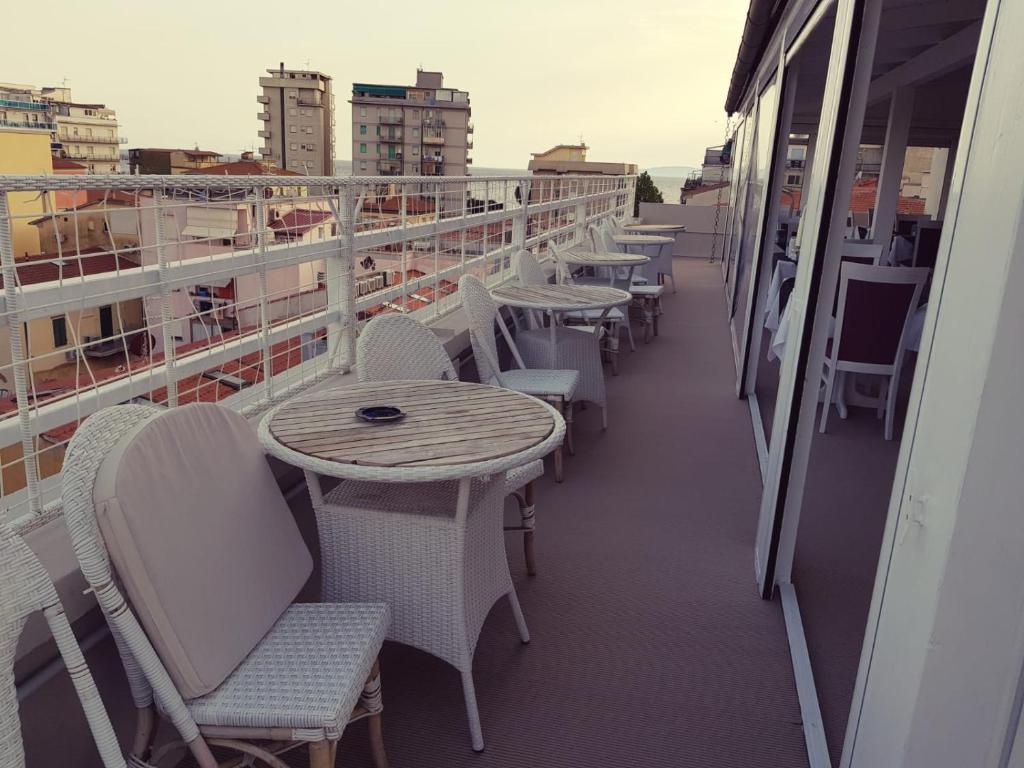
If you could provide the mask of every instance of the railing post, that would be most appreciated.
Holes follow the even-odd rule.
[[[587,189],[586,185],[582,180],[576,179],[576,191],[575,224],[573,239],[573,244],[578,245],[583,244],[585,240],[587,223],[587,199],[586,195]]]
[[[625,216],[626,218],[634,216],[634,211],[636,191],[636,176],[630,176],[625,179],[628,189]]]
[[[340,315],[339,321],[328,324],[328,337],[335,340],[333,357],[338,363],[339,370],[348,373],[354,364],[357,319],[355,311],[354,251],[354,230],[356,222],[353,210],[353,185],[343,181],[339,191],[339,208],[338,215],[340,228],[337,253],[327,257],[328,281],[328,307],[337,307]]]
[[[11,227],[8,193],[4,192],[0,194],[0,263],[4,280],[4,291],[8,315],[8,332],[18,409],[19,426],[21,435],[22,455],[28,495],[30,514],[39,514],[42,508],[38,485],[38,467],[35,454],[35,440],[33,435],[29,407],[30,402],[28,381],[29,377],[26,345],[26,334],[22,332],[19,297],[17,287],[17,275]]]
[[[264,388],[268,400],[272,400],[274,392],[273,377],[273,363],[269,339],[270,320],[267,294],[268,290],[266,261],[267,247],[266,239],[268,222],[266,218],[265,197],[266,188],[257,186],[255,196],[255,221],[259,266],[259,276],[260,284],[259,307],[261,347],[261,353],[263,362]]]
[[[524,249],[528,237],[529,203],[531,184],[529,180],[523,179],[518,182],[521,195],[521,203],[520,210],[514,220],[512,235],[512,246],[513,252]]]
[[[170,287],[170,278],[165,245],[165,236],[161,202],[164,195],[164,188],[154,188],[153,193],[153,200],[155,244],[160,285],[161,311],[161,325],[164,354],[164,365],[166,374],[167,407],[176,407],[178,403],[178,393],[175,369],[176,348],[174,336],[171,325],[174,320],[172,306],[172,291]]]

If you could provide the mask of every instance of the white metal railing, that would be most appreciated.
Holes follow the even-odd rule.
[[[629,176],[375,177],[238,176],[109,176],[0,176],[0,492],[3,515],[30,523],[59,500],[59,477],[64,447],[82,419],[104,406],[133,401],[168,406],[212,400],[250,413],[353,365],[358,324],[381,312],[410,312],[428,323],[458,308],[457,280],[472,272],[494,285],[510,278],[511,253],[520,248],[539,250],[549,243],[581,242],[588,223],[601,217],[631,215],[636,178]]]

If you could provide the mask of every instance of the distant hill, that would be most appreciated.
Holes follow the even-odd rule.
[[[691,173],[700,169],[688,166],[660,166],[641,169],[647,171],[650,176],[680,178],[685,178]]]

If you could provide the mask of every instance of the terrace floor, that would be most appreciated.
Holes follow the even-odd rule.
[[[475,658],[476,685],[487,749],[479,756],[470,750],[459,675],[441,661],[409,648],[388,644],[381,657],[385,700],[385,738],[392,766],[497,768],[532,766],[575,768],[599,766],[803,766],[807,765],[799,710],[780,604],[760,600],[754,583],[753,549],[760,483],[748,407],[733,394],[734,371],[719,265],[676,259],[679,294],[667,294],[659,338],[623,356],[620,377],[608,376],[610,429],[602,434],[598,410],[590,409],[577,417],[577,456],[567,457],[565,483],[555,484],[549,473],[538,485],[538,576],[525,575],[518,538],[508,538],[514,579],[532,635],[530,646],[520,645],[507,603],[499,602],[484,627]],[[355,724],[346,733],[338,753],[338,766],[370,765],[364,724]],[[302,766],[305,756],[295,752],[288,760]],[[293,503],[309,506],[303,493]]]

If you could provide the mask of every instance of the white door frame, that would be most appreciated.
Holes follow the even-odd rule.
[[[1024,703],[1024,612],[1019,588],[1024,581],[1024,475],[1020,469],[1024,446],[1024,411],[1019,404],[1024,372],[1020,343],[1024,314],[1024,158],[1019,149],[1024,139],[1024,59],[1020,54],[1020,30],[1024,25],[1024,4],[990,0],[984,17],[959,141],[922,343],[896,473],[841,764],[843,768],[875,766],[1005,766],[1022,764],[1021,708]]]
[[[805,184],[799,233],[801,257],[789,303],[790,333],[782,363],[755,547],[755,566],[762,597],[770,598],[777,583],[789,583],[805,475],[814,426],[833,295],[838,273],[840,248],[846,221],[846,195],[852,187],[858,144],[866,107],[882,0],[840,0],[837,6],[830,61],[815,149],[815,161],[809,184]]]

